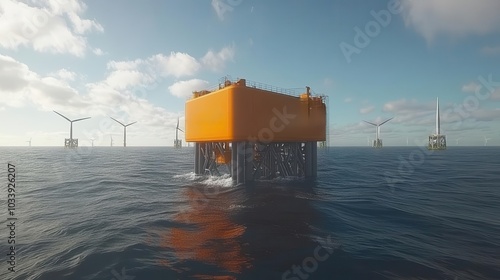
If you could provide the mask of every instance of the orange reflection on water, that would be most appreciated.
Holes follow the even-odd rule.
[[[211,198],[206,198],[201,191],[195,188],[187,188],[185,193],[190,203],[190,207],[185,211],[174,216],[174,221],[179,222],[183,226],[173,228],[160,236],[160,246],[163,248],[168,248],[173,250],[178,260],[192,260],[207,264],[214,265],[230,273],[239,274],[244,269],[250,267],[250,260],[242,253],[242,247],[239,241],[246,228],[231,221],[230,217],[231,211],[229,203],[220,196],[211,196]],[[221,276],[197,274],[193,276],[199,279],[233,279],[233,277],[225,275]]]

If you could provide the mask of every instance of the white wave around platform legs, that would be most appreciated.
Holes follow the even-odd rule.
[[[220,176],[216,176],[210,175],[209,176],[203,175],[196,175],[193,171],[188,173],[176,175],[173,176],[174,179],[179,179],[189,181],[195,181],[198,183],[203,184],[209,186],[229,187],[233,187],[234,185],[233,181],[230,175],[231,174],[224,174]]]
[[[189,173],[174,175],[173,178],[176,179],[185,179],[189,181],[193,181],[201,177],[200,175],[197,175],[193,172],[187,172]]]
[[[209,176],[200,183],[202,183],[211,186],[229,187],[233,187],[234,185],[234,183],[231,176],[228,174],[224,174],[220,176],[213,176],[211,175]]]

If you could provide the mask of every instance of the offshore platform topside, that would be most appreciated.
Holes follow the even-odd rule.
[[[193,98],[187,101],[185,107],[185,136],[187,142],[194,142],[195,150],[195,174],[199,175],[229,173],[238,184],[261,179],[270,179],[278,177],[296,177],[315,178],[317,173],[317,141],[325,142],[327,129],[325,96],[312,96],[309,87],[299,96],[292,96],[279,89],[255,83],[248,83],[244,78],[233,81],[226,79],[219,83],[218,89],[210,91],[206,90],[193,92]]]

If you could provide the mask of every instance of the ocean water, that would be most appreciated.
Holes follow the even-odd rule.
[[[318,149],[318,179],[312,180],[277,179],[248,185],[235,186],[229,177],[197,177],[193,173],[194,148],[175,149],[164,147],[98,147],[73,150],[56,147],[0,147],[0,156],[2,184],[0,218],[3,222],[0,233],[1,262],[0,279],[78,279],[129,280],[174,279],[461,279],[500,279],[500,147],[450,147],[445,151],[430,152],[417,147],[387,147],[377,150],[366,147]],[[15,164],[16,183],[14,216],[7,214],[7,163]],[[7,219],[15,217],[15,272],[9,272],[9,231]]]

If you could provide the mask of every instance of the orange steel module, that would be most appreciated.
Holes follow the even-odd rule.
[[[186,141],[191,142],[241,141],[260,142],[289,142],[312,141],[326,141],[326,107],[322,97],[312,97],[309,93],[309,89],[298,97],[278,93],[247,85],[245,79],[241,79],[236,82],[227,81],[215,91],[199,91],[193,93],[193,98],[186,102],[186,116],[185,121]]]

